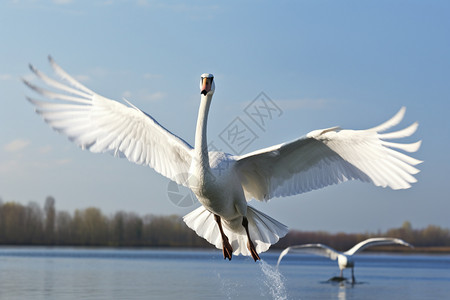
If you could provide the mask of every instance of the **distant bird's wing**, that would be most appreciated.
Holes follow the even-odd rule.
[[[49,89],[39,87],[26,80],[23,81],[28,87],[50,100],[42,101],[31,98],[27,98],[36,108],[36,110],[52,128],[68,136],[70,140],[82,148],[94,152],[110,152],[116,156],[126,157],[129,161],[142,165],[147,165],[155,169],[159,173],[180,184],[186,184],[187,176],[191,160],[192,148],[188,143],[173,134],[163,127],[149,115],[132,105],[127,106],[116,101],[105,98],[85,87],[68,74],[49,57],[52,68],[60,78],[56,80],[47,76],[30,65],[32,71]]]
[[[361,242],[357,244],[343,254],[351,256],[357,253],[368,247],[382,245],[397,244],[410,247],[414,247],[412,245],[400,239],[394,238],[385,238],[381,237],[383,238],[371,238]]]
[[[277,268],[280,263],[283,257],[289,252],[296,252],[313,254],[326,257],[331,259],[332,260],[336,260],[338,257],[340,253],[332,248],[326,245],[320,244],[304,244],[302,245],[297,245],[288,247],[281,252],[279,258],[278,257]]]
[[[386,122],[376,127],[365,130],[341,130],[337,127],[313,131],[295,141],[278,145],[253,152],[236,158],[236,169],[239,175],[246,194],[247,199],[267,200],[272,198],[299,194],[334,184],[356,179],[366,182],[370,182],[378,186],[400,189],[410,188],[410,183],[417,182],[413,175],[420,171],[413,166],[422,162],[393,149],[399,149],[410,152],[417,151],[421,143],[404,144],[389,142],[385,140],[411,136],[416,130],[419,124],[415,123],[402,130],[382,134],[380,133],[398,124],[404,116],[405,108],[401,108],[395,116]]]

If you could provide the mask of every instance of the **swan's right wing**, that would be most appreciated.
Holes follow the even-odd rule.
[[[358,252],[359,252],[368,247],[374,246],[385,245],[390,245],[397,244],[409,247],[413,247],[412,245],[400,239],[396,238],[386,238],[380,237],[382,238],[371,238],[363,241],[357,244],[347,251],[343,253],[346,255],[353,255]]]
[[[323,244],[302,244],[304,245],[299,245],[287,247],[286,249],[281,252],[277,263],[277,268],[280,263],[283,257],[289,252],[296,252],[312,254],[326,257],[332,259],[330,260],[335,260],[338,258],[339,252],[328,246]]]
[[[52,90],[39,87],[24,79],[24,83],[30,88],[48,99],[54,101],[42,101],[30,98],[27,99],[35,106],[37,111],[52,128],[66,135],[72,141],[80,147],[96,153],[101,152],[109,152],[117,156],[125,157],[130,161],[137,164],[150,166],[159,173],[180,184],[186,184],[187,176],[191,160],[192,147],[182,139],[176,136],[163,127],[149,115],[135,107],[131,103],[127,106],[116,101],[105,98],[85,87],[68,74],[49,57],[52,68],[60,78],[56,80],[47,76],[30,65],[32,72]]]
[[[412,176],[420,171],[413,166],[422,162],[396,150],[398,149],[409,152],[416,152],[420,146],[421,142],[408,144],[388,142],[387,140],[407,137],[413,134],[419,125],[415,123],[406,128],[398,131],[384,133],[380,133],[401,122],[406,108],[402,108],[394,117],[379,126],[365,130],[342,130],[337,127],[312,131],[303,137],[288,143],[278,145],[256,151],[236,158],[236,170],[241,180],[247,199],[268,200],[275,197],[289,196],[303,193],[350,180],[359,180],[372,183],[377,186],[388,187],[395,189],[401,189],[410,188],[410,183],[418,181]]]

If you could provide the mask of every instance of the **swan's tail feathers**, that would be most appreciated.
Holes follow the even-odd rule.
[[[267,251],[272,244],[276,243],[279,239],[287,234],[288,228],[283,224],[261,212],[249,206],[248,205],[247,214],[248,224],[250,236],[258,253]],[[222,250],[222,240],[219,229],[213,214],[201,206],[185,216],[183,219],[187,226],[193,230],[199,235],[218,248]],[[252,256],[247,247],[247,236],[244,228],[241,224],[242,220],[239,221],[239,225],[236,227],[236,223],[230,224],[223,220],[223,229],[233,249],[233,254],[237,255],[241,254],[247,256]]]
[[[205,239],[210,243],[214,245],[219,249],[222,249],[222,241],[219,229],[212,213],[205,209],[204,206],[200,206],[200,207],[191,212],[183,217],[183,219],[187,226],[193,230],[201,237]]]
[[[255,244],[256,250],[259,253],[267,251],[271,245],[276,243],[281,238],[285,236],[288,232],[288,227],[265,214],[261,212],[250,206],[248,206],[247,211],[247,217],[249,224],[249,232],[251,238]],[[245,250],[249,253],[244,255],[251,255],[247,248],[245,243]]]

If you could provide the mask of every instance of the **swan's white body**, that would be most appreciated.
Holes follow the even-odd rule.
[[[150,116],[127,101],[128,106],[98,95],[75,80],[50,59],[50,63],[60,80],[52,79],[31,66],[31,70],[45,83],[56,91],[45,90],[23,80],[32,89],[44,96],[55,101],[41,101],[29,98],[30,102],[36,106],[36,110],[52,128],[66,135],[81,148],[94,152],[110,152],[117,156],[124,156],[131,162],[149,166],[168,178],[191,189],[203,205],[184,217],[186,224],[219,249],[223,247],[223,241],[214,216],[219,216],[222,220],[224,233],[229,238],[234,254],[252,255],[246,246],[248,239],[242,222],[247,217],[250,237],[254,241],[257,253],[265,251],[287,233],[287,227],[246,204],[251,199],[266,201],[272,198],[298,194],[353,179],[357,179],[384,187],[388,186],[394,189],[408,188],[416,179],[412,176],[419,171],[412,166],[421,162],[391,148],[414,152],[419,148],[420,142],[409,144],[388,143],[384,140],[409,136],[415,132],[417,123],[399,131],[383,134],[378,133],[399,123],[404,115],[404,107],[390,120],[379,126],[368,130],[341,130],[337,127],[314,131],[299,139],[241,156],[235,156],[221,152],[209,152],[207,146],[207,117],[214,90],[213,76],[209,74],[202,74],[202,82],[208,77],[212,86],[208,92],[202,91],[194,147],[164,128]]]
[[[291,251],[309,253],[318,255],[330,258],[332,260],[337,260],[340,271],[340,277],[343,278],[343,270],[347,268],[352,268],[352,279],[354,282],[354,275],[353,271],[354,265],[353,255],[359,252],[368,247],[375,246],[395,244],[411,247],[413,247],[412,245],[400,239],[394,238],[381,238],[370,238],[359,243],[354,246],[350,249],[344,252],[340,252],[326,245],[322,244],[307,244],[292,246],[288,247],[281,252],[277,263],[277,267],[278,267],[282,259],[287,253]]]

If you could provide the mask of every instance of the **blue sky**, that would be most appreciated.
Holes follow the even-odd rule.
[[[414,227],[425,227],[428,223],[450,228],[450,184],[447,176],[450,169],[450,122],[448,118],[450,95],[450,3],[446,1],[231,1],[224,3],[197,1],[124,1],[17,0],[0,2],[0,97],[3,107],[0,111],[0,197],[3,201],[43,203],[48,194],[56,198],[57,209],[68,210],[96,206],[108,214],[120,210],[157,214],[185,214],[195,207],[183,208],[173,204],[168,197],[169,181],[151,170],[105,154],[93,154],[79,149],[62,136],[52,131],[36,114],[24,97],[31,94],[20,81],[21,77],[29,78],[28,62],[48,73],[47,57],[50,53],[60,65],[94,91],[117,100],[126,98],[151,115],[174,133],[193,143],[199,98],[198,81],[202,73],[209,72],[215,75],[216,89],[210,113],[208,135],[214,146],[227,152],[233,151],[219,136],[237,117],[258,136],[244,150],[251,151],[297,138],[312,130],[338,125],[350,129],[370,128],[388,119],[402,106],[408,107],[402,127],[419,120],[420,127],[414,137],[404,141],[423,140],[422,148],[413,156],[425,161],[419,166],[418,183],[408,190],[394,191],[356,182],[348,183],[293,197],[272,200],[268,204],[252,203],[263,211],[294,229],[358,232],[383,230],[398,226],[408,219]],[[246,115],[245,110],[263,91],[282,111],[261,129]]]

